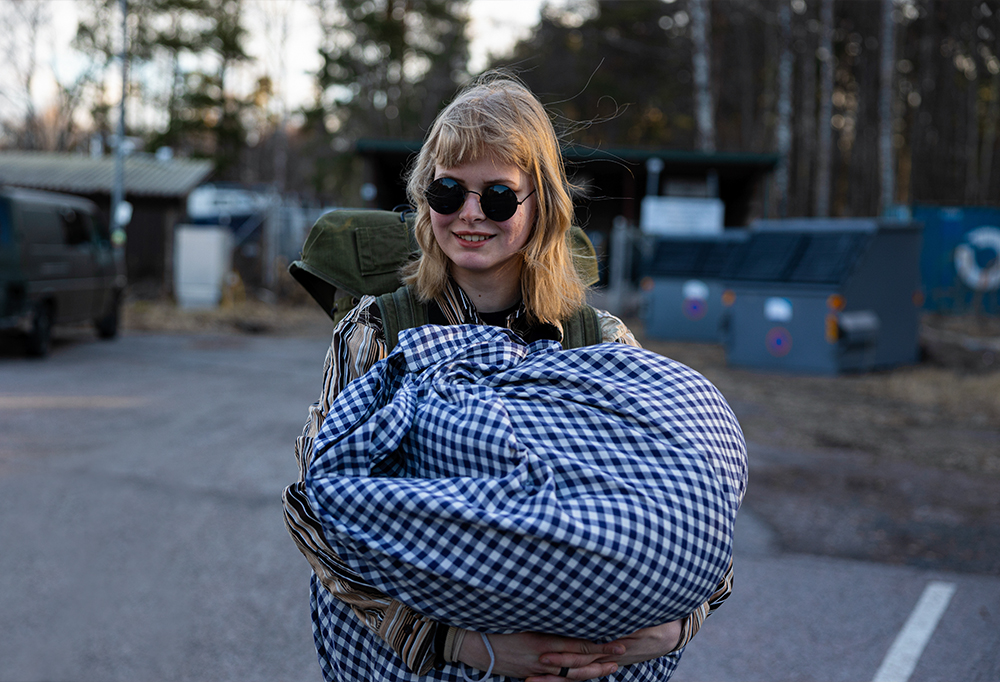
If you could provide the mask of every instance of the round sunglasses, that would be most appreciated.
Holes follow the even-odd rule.
[[[440,214],[449,215],[458,211],[464,204],[467,194],[471,193],[479,196],[480,206],[484,215],[492,221],[501,222],[509,219],[514,215],[521,204],[534,194],[535,189],[519,202],[514,190],[502,184],[497,184],[487,187],[481,193],[466,189],[452,178],[440,178],[432,182],[425,192],[425,197],[431,209]]]

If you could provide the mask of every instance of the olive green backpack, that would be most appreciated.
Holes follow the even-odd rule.
[[[399,331],[427,323],[427,308],[417,301],[409,288],[400,284],[399,269],[420,254],[413,228],[414,213],[377,210],[336,210],[323,214],[311,229],[302,248],[301,258],[289,265],[289,271],[336,323],[354,306],[362,295],[377,295],[389,350],[396,345]],[[593,307],[585,306],[563,322],[564,347],[569,348],[596,344],[602,341],[599,321]],[[596,254],[590,241],[581,228],[573,226],[568,236],[575,267],[585,285],[593,285],[598,279]]]

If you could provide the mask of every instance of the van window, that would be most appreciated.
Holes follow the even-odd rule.
[[[101,215],[97,214],[90,214],[89,217],[93,224],[94,230],[97,235],[99,240],[106,243],[110,243],[111,239],[110,232],[108,226],[104,221]]]
[[[85,213],[72,209],[64,209],[60,213],[63,225],[63,230],[66,244],[71,246],[79,244],[91,242],[91,229],[90,222]]]
[[[32,208],[24,208],[21,213],[23,223],[22,228],[26,236],[31,234],[31,242],[55,245],[64,243],[64,235],[62,223],[57,213],[52,210],[43,210]]]
[[[13,229],[10,214],[9,200],[4,199],[0,199],[0,246],[10,245],[13,241]]]

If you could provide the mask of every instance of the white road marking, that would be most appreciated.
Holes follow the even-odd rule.
[[[874,677],[872,682],[907,682],[912,674],[930,638],[956,590],[955,583],[931,581],[926,587],[913,611],[894,641]]]

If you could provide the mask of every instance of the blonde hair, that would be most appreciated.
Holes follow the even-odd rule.
[[[403,281],[412,287],[421,301],[428,302],[442,293],[447,283],[449,261],[435,240],[425,191],[434,178],[436,164],[448,168],[490,157],[517,166],[532,178],[537,192],[537,209],[531,235],[522,252],[521,291],[529,317],[537,321],[553,323],[565,319],[585,302],[586,288],[574,268],[566,237],[573,217],[571,191],[555,130],[542,104],[524,84],[509,75],[493,72],[481,77],[461,92],[437,117],[407,178],[407,191],[411,205],[416,207],[415,234],[423,255],[403,270]]]

